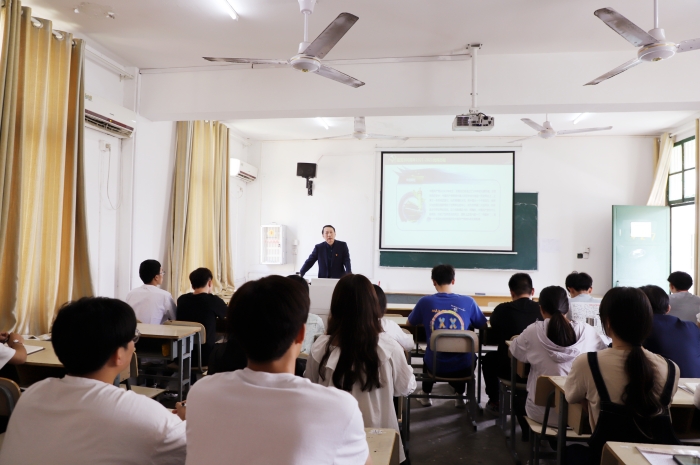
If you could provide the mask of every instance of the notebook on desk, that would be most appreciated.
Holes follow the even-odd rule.
[[[39,351],[44,350],[44,347],[39,346],[25,345],[25,348],[28,356],[29,355]]]

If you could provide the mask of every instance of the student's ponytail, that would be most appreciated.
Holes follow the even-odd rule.
[[[544,288],[540,293],[539,302],[542,311],[550,315],[550,319],[547,330],[547,337],[555,344],[561,347],[567,347],[575,344],[577,340],[575,332],[570,323],[564,315],[569,311],[568,299],[565,290],[557,285]]]
[[[657,396],[654,392],[656,372],[654,365],[647,357],[642,347],[642,342],[647,338],[651,331],[653,318],[652,309],[647,297],[641,290],[629,287],[620,287],[612,289],[605,294],[600,306],[600,315],[602,324],[606,332],[612,332],[621,340],[632,346],[631,350],[625,362],[624,369],[629,381],[623,390],[622,401],[627,408],[638,416],[648,418],[662,411],[662,406]]]

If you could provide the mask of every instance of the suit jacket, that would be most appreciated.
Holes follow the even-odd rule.
[[[306,272],[318,261],[319,269],[318,278],[332,278],[337,279],[352,272],[348,245],[344,242],[336,240],[333,245],[332,254],[330,262],[330,270],[327,265],[328,255],[331,251],[327,243],[323,242],[316,245],[313,251],[300,270],[300,275],[303,277]]]

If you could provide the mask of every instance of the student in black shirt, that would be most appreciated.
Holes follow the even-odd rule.
[[[541,318],[539,304],[531,300],[534,293],[531,277],[525,273],[516,273],[510,279],[508,284],[513,301],[498,304],[490,318],[490,330],[489,341],[498,342],[498,351],[485,354],[482,362],[485,390],[489,398],[487,409],[497,413],[499,407],[498,394],[498,378],[510,379],[511,364],[506,343],[514,336],[520,334],[528,326]]]
[[[216,343],[216,318],[226,318],[227,307],[224,301],[219,297],[212,294],[212,272],[206,268],[199,268],[190,273],[189,278],[194,292],[185,294],[179,297],[177,301],[177,320],[201,323],[206,329],[206,343],[202,347],[202,365],[207,366],[210,353]]]

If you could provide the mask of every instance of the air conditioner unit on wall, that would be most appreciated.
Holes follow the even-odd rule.
[[[133,134],[136,124],[136,113],[121,106],[91,94],[85,92],[85,120],[86,126],[107,134],[120,138],[130,138]]]
[[[234,176],[246,182],[250,182],[254,181],[257,177],[257,168],[253,166],[238,159],[230,158],[229,162],[230,170],[230,176]]]

